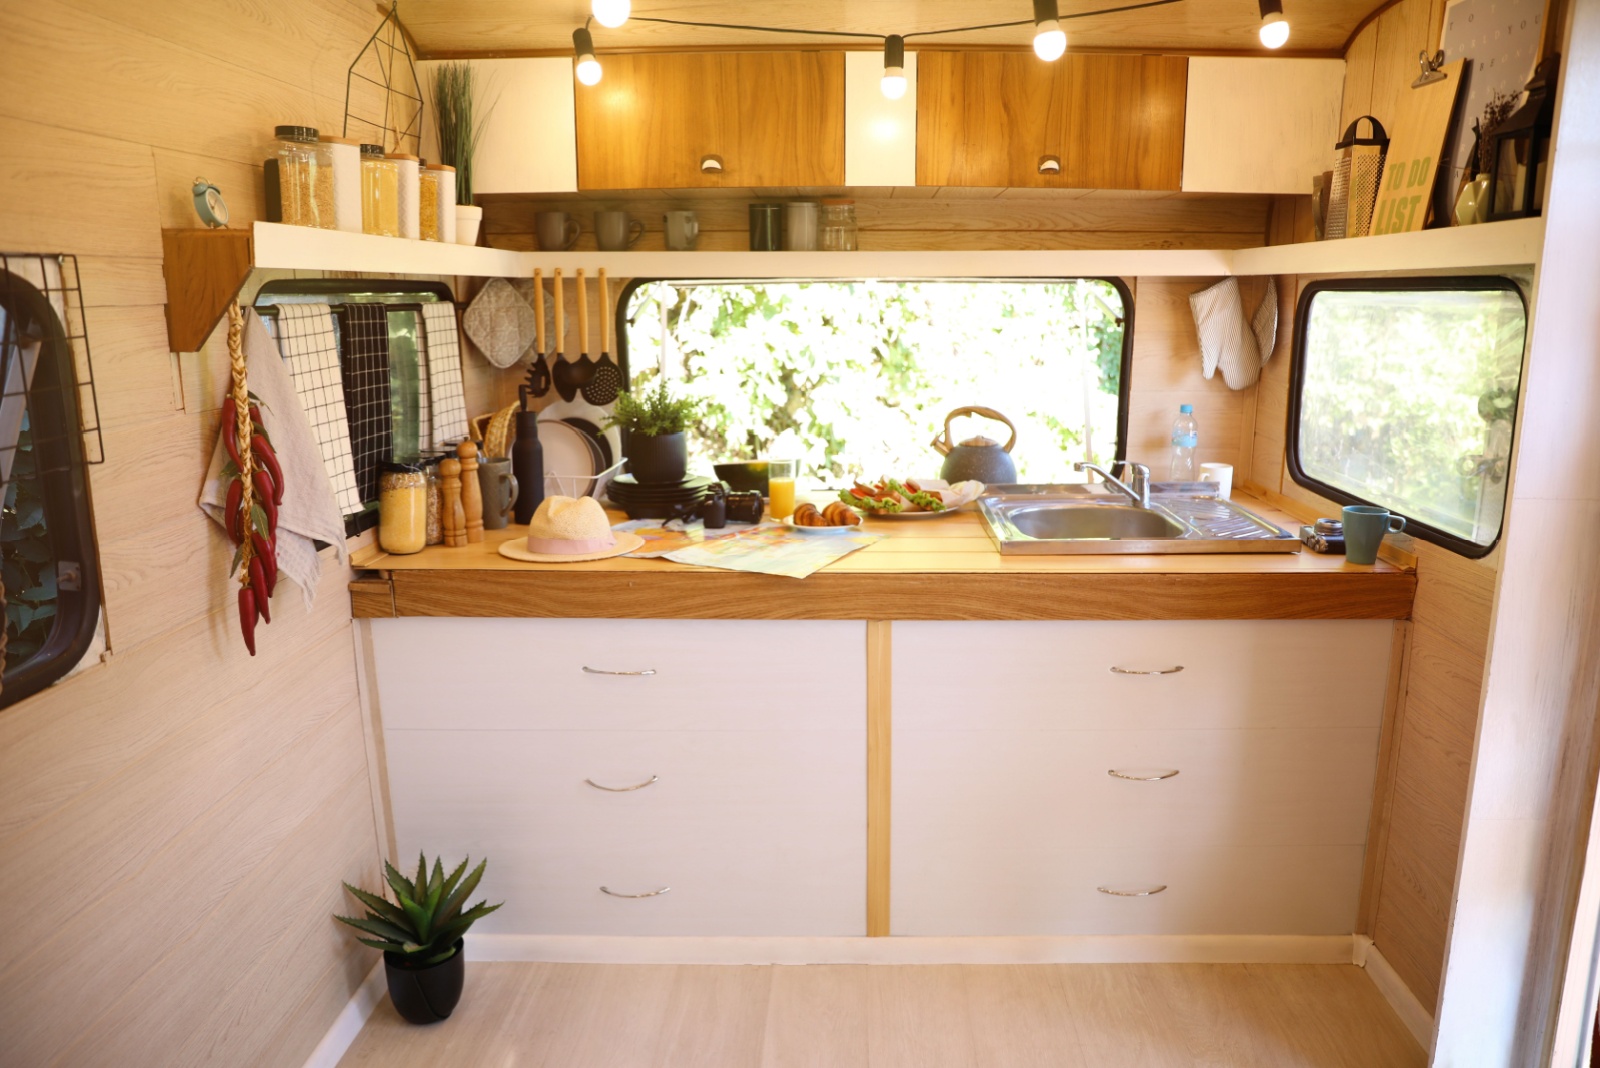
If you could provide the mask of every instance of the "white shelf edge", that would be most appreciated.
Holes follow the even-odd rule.
[[[1477,269],[1537,264],[1543,247],[1544,221],[1538,218],[1406,234],[1231,250],[1080,250],[863,252],[527,252],[389,238],[261,222],[254,223],[256,268],[352,271],[408,275],[531,277],[536,267],[546,272],[606,269],[614,278],[727,279],[768,278],[974,278],[1108,276],[1191,277]]]

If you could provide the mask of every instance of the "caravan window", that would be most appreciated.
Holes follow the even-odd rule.
[[[1377,504],[1408,518],[1408,532],[1471,556],[1483,556],[1500,537],[1526,333],[1526,310],[1518,288],[1507,278],[1452,278],[1313,282],[1303,293],[1297,310],[1295,360],[1287,455],[1290,473],[1297,483],[1343,504]]]

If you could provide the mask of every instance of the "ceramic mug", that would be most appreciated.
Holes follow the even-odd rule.
[[[1225,463],[1208,462],[1200,464],[1200,481],[1217,484],[1217,497],[1224,500],[1230,499],[1233,476],[1233,466]]]
[[[536,235],[539,248],[544,251],[564,251],[571,250],[577,242],[580,232],[580,226],[576,219],[561,211],[541,211],[536,214]]]
[[[808,251],[817,249],[818,239],[818,203],[814,201],[794,201],[786,204],[784,210],[784,222],[783,247],[787,250]]]
[[[1378,550],[1387,533],[1400,533],[1405,529],[1406,521],[1403,517],[1391,514],[1387,509],[1376,506],[1348,506],[1343,508],[1342,516],[1346,558],[1349,563],[1370,565],[1376,562]]]
[[[483,503],[483,525],[486,530],[501,529],[507,527],[519,490],[518,481],[511,472],[511,459],[503,457],[479,459],[478,475]]]
[[[626,211],[615,210],[611,211],[597,211],[594,216],[594,231],[599,249],[605,251],[622,251],[633,247],[640,239],[645,231],[645,226],[642,222],[632,219]]]
[[[670,250],[682,251],[694,249],[698,239],[699,229],[697,217],[693,211],[667,211],[664,216],[665,239],[666,247]]]
[[[775,203],[756,203],[749,206],[749,246],[752,251],[777,251],[780,247],[780,239],[782,206]]]

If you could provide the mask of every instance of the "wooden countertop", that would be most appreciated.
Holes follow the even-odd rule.
[[[610,618],[1049,619],[1119,620],[1143,619],[1409,618],[1416,582],[1414,571],[1381,560],[1373,566],[1349,565],[1342,556],[1310,553],[1113,556],[1000,556],[975,512],[935,522],[867,521],[883,540],[843,558],[803,580],[682,565],[663,560],[622,557],[587,563],[536,564],[513,561],[497,553],[500,541],[525,536],[524,526],[487,532],[484,542],[456,549],[435,546],[409,556],[392,556],[371,545],[351,557],[354,568],[376,572],[350,583],[355,618],[432,616]],[[1241,493],[1240,502],[1289,530],[1301,520]]]

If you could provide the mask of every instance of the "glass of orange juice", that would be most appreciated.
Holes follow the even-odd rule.
[[[768,507],[770,516],[775,519],[784,519],[793,514],[796,504],[796,480],[798,460],[768,460]]]

